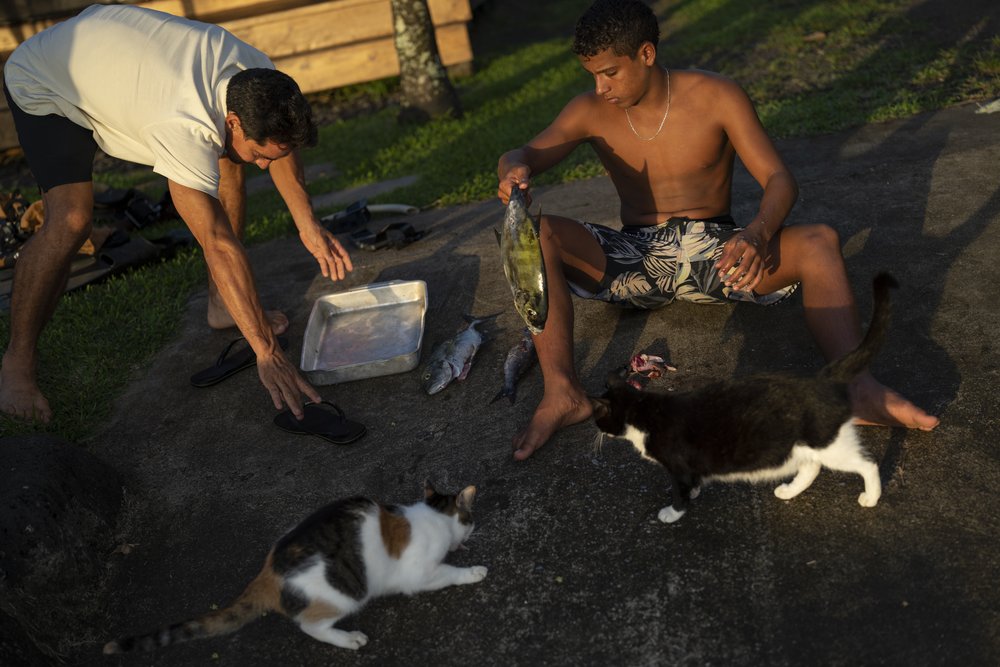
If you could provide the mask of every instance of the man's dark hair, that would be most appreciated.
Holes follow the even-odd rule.
[[[287,75],[276,70],[263,68],[251,68],[234,75],[228,85],[226,95],[227,112],[233,112],[239,117],[243,130],[247,137],[262,144],[269,140],[294,147],[313,146],[317,140],[317,130],[312,118],[311,108],[295,81]]]
[[[650,7],[639,0],[597,0],[580,18],[577,22],[572,50],[576,55],[589,58],[609,48],[617,56],[634,57],[643,43],[649,41],[656,47],[660,36],[658,20]]]

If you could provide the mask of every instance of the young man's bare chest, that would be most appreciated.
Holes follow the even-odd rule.
[[[680,110],[671,113],[659,134],[648,140],[643,140],[632,127],[622,108],[610,107],[601,110],[602,132],[596,132],[591,143],[617,188],[623,204],[623,215],[630,210],[638,219],[622,221],[626,224],[650,224],[654,220],[660,222],[673,215],[701,216],[716,215],[728,212],[734,153],[733,147],[720,127]]]

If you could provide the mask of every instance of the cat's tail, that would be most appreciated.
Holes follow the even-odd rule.
[[[898,287],[897,281],[888,273],[880,273],[873,279],[874,303],[872,321],[864,338],[858,347],[841,358],[830,363],[821,370],[820,375],[838,382],[847,383],[868,367],[881,346],[888,328],[890,313],[889,289]]]
[[[105,655],[117,654],[135,650],[151,650],[168,645],[196,639],[231,633],[257,618],[265,612],[280,609],[281,578],[272,569],[270,555],[262,571],[233,603],[224,608],[212,611],[197,618],[168,626],[147,634],[124,637],[108,642],[102,650]]]

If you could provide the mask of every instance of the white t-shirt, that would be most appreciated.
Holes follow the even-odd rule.
[[[266,55],[217,26],[130,5],[93,5],[75,17],[51,27],[25,41],[12,53],[4,68],[5,80],[14,103],[31,115],[59,114],[92,131],[99,148],[111,156],[153,167],[154,171],[175,182],[218,198],[219,174],[218,162],[224,151],[227,83],[234,74],[249,68],[275,68]]]

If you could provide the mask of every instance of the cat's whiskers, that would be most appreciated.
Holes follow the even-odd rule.
[[[595,435],[592,444],[592,454],[598,454],[602,449],[606,438],[606,434],[599,430]]]

